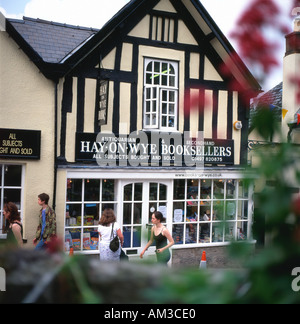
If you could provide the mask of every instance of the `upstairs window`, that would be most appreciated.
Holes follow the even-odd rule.
[[[145,86],[144,91],[144,129],[156,129],[164,131],[176,131],[178,122],[178,63],[159,60],[145,59],[145,73],[144,82]]]

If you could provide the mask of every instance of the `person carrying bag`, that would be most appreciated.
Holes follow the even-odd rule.
[[[122,233],[119,225],[116,221],[116,217],[112,209],[105,209],[99,222],[98,231],[100,239],[99,247],[100,251],[100,261],[120,261],[121,247],[124,241],[124,237]]]

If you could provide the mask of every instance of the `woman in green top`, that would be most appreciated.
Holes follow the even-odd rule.
[[[157,212],[153,213],[151,221],[154,226],[152,227],[151,232],[151,236],[150,240],[140,255],[140,258],[143,258],[143,256],[146,251],[153,243],[155,240],[156,246],[156,254],[158,263],[166,264],[170,261],[171,256],[169,248],[174,244],[174,240],[167,228],[162,224],[165,220],[161,212]]]

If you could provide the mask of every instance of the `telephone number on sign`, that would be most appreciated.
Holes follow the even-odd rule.
[[[206,157],[205,160],[205,162],[223,162],[223,158],[221,157]]]

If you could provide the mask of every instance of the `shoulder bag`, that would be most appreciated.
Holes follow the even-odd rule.
[[[114,223],[112,226],[111,237],[112,239],[109,246],[112,252],[116,252],[119,248],[120,242],[119,244],[119,239],[117,235],[114,237],[113,231]]]

